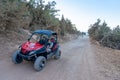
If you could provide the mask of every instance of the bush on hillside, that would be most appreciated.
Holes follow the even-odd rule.
[[[111,30],[104,21],[102,24],[103,25],[100,25],[100,21],[102,20],[98,19],[96,23],[90,26],[90,29],[88,31],[89,34],[92,39],[99,41],[101,45],[115,49],[120,49],[120,27],[118,26],[112,30]]]
[[[16,31],[17,30],[20,28],[28,29],[32,31],[33,31],[37,29],[48,29],[53,30],[57,32],[61,35],[63,36],[68,33],[73,34],[77,34],[78,32],[76,28],[69,19],[65,19],[63,15],[60,20],[55,16],[58,16],[58,13],[56,12],[60,11],[55,7],[57,2],[53,1],[47,3],[46,4],[44,0],[28,0],[30,1],[22,0],[0,0],[0,32]]]
[[[4,31],[8,30],[6,31],[16,30],[17,28],[21,28],[25,27],[25,25],[27,22],[25,18],[25,17],[27,14],[27,8],[25,4],[21,2],[20,2],[17,0],[13,1],[15,0],[1,0],[0,3],[0,31]]]

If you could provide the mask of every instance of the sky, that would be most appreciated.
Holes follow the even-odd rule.
[[[59,16],[60,18],[63,13],[64,17],[70,19],[72,23],[76,25],[77,29],[84,32],[88,32],[86,31],[88,30],[90,25],[95,23],[99,17],[102,21],[106,21],[106,22],[108,25],[109,26],[112,28],[117,27],[115,26],[120,25],[120,0],[53,0],[57,3],[56,8],[60,10],[61,11],[57,13],[61,15]],[[54,1],[52,0],[44,0],[47,1]]]

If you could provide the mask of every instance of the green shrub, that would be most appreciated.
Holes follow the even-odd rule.
[[[91,38],[100,42],[101,45],[115,49],[120,49],[120,27],[118,26],[112,30],[111,30],[104,21],[101,26],[100,23],[101,20],[99,19],[95,24],[91,25],[89,30],[88,31]]]

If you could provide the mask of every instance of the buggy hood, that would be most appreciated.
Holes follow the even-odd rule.
[[[21,49],[22,53],[25,54],[29,53],[31,51],[40,49],[44,46],[42,45],[38,42],[34,43],[29,41],[24,43],[23,42]]]

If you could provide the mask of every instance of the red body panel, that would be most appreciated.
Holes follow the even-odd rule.
[[[23,54],[27,54],[25,53],[35,50],[37,50],[43,47],[44,46],[38,43],[39,42],[33,43],[28,41],[28,42],[23,43],[21,50]]]

